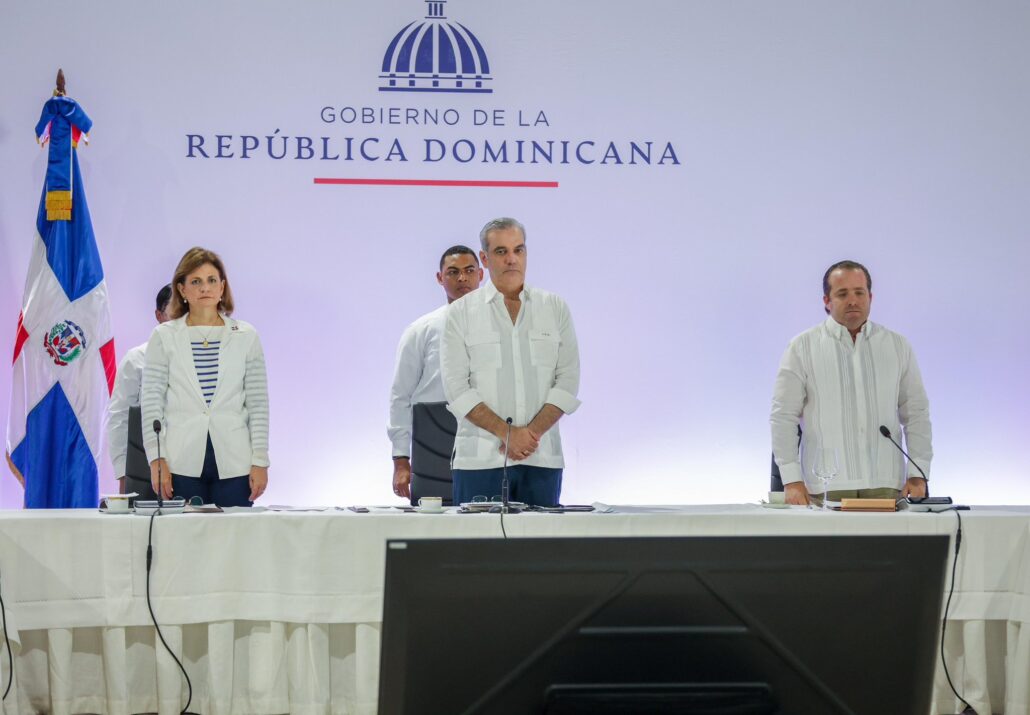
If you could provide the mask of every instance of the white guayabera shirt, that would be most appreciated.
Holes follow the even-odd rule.
[[[445,398],[440,373],[440,336],[445,325],[447,304],[419,318],[407,327],[399,342],[390,399],[390,417],[388,432],[392,445],[393,456],[411,456],[412,407],[415,403],[442,402]]]
[[[486,469],[502,467],[504,460],[498,438],[463,418],[479,403],[484,403],[503,420],[511,416],[514,426],[526,426],[545,404],[552,404],[569,415],[581,405],[577,397],[580,375],[578,346],[570,312],[564,300],[551,293],[525,285],[520,295],[521,307],[516,323],[512,323],[502,295],[490,281],[484,286],[454,302],[448,308],[441,353],[441,370],[449,408],[459,421],[452,464],[454,469]],[[565,467],[558,424],[544,434],[535,453],[518,464],[551,468]]]
[[[110,457],[114,466],[115,476],[120,479],[126,475],[126,467],[128,447],[129,408],[139,406],[143,370],[147,342],[128,350],[118,367],[115,385],[108,404],[106,426]]]
[[[906,446],[913,460],[929,475],[932,451],[928,400],[913,352],[905,337],[867,320],[853,342],[847,328],[831,318],[794,338],[782,358],[775,384],[770,420],[771,424],[773,454],[784,484],[805,480],[810,492],[822,492],[819,480],[811,471],[811,456],[817,448],[835,448],[840,470],[829,486],[832,491],[889,487],[900,489],[907,476],[921,476],[913,466],[907,473],[904,457],[879,430],[883,424],[900,443],[903,427]],[[803,431],[799,453],[797,431],[799,421]]]

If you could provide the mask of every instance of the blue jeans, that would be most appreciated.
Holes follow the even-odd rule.
[[[508,464],[509,500],[520,501],[532,506],[557,506],[560,502],[562,475],[563,469]],[[453,497],[455,505],[473,501],[473,496],[484,496],[489,500],[501,494],[502,468],[476,470],[452,469],[453,481]]]
[[[199,478],[172,474],[173,496],[185,498],[188,502],[193,496],[198,496],[206,503],[212,503],[223,507],[230,506],[253,506],[249,498],[251,492],[248,475],[223,479],[219,478],[212,442],[208,436],[202,472]]]

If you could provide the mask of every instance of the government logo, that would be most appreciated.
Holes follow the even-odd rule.
[[[489,62],[482,44],[468,28],[458,22],[450,22],[445,15],[446,0],[426,0],[427,14],[422,20],[413,21],[399,31],[387,47],[382,64],[379,90],[386,92],[423,92],[492,93]]]

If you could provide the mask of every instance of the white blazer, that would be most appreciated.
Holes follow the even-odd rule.
[[[268,410],[267,387],[263,354],[257,331],[249,324],[223,315],[227,330],[222,331],[219,352],[217,386],[210,405],[204,399],[194,363],[188,328],[184,317],[158,325],[153,332],[147,346],[141,400],[147,461],[157,460],[158,439],[151,427],[155,419],[161,421],[161,456],[167,459],[170,472],[184,476],[199,477],[202,473],[207,438],[210,433],[220,479],[249,475],[251,466],[268,466],[267,443]],[[252,372],[261,373],[248,375],[248,363]]]

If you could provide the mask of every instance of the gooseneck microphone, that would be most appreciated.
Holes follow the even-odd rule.
[[[502,514],[515,513],[520,513],[521,509],[517,507],[511,507],[509,503],[509,482],[507,472],[508,461],[510,449],[510,439],[513,421],[511,417],[506,418],[507,432],[505,442],[505,450],[502,471],[501,498],[502,502],[500,507],[495,507],[490,510],[492,512],[498,512]]]
[[[158,477],[157,502],[158,508],[151,513],[148,534],[148,540],[146,556],[146,599],[151,618],[157,634],[166,650],[176,663],[186,681],[188,689],[188,697],[186,705],[181,712],[189,714],[189,707],[192,701],[192,683],[180,660],[166,642],[155,615],[153,608],[150,591],[150,578],[153,559],[153,536],[154,520],[156,516],[162,513],[163,501],[161,494],[161,468],[160,435],[162,427],[160,420],[154,420],[152,428],[157,438],[158,464]]]
[[[156,491],[158,505],[158,509],[163,508],[163,504],[161,484],[161,460],[160,439],[160,435],[162,427],[160,420],[155,419],[152,426],[154,432],[157,438],[158,468],[158,488]]]
[[[905,456],[909,463],[913,465],[919,472],[923,478],[928,484],[928,479],[925,473],[917,463],[913,461],[909,455],[893,437],[889,429],[882,424],[879,428],[880,433],[894,444],[897,449]]]

